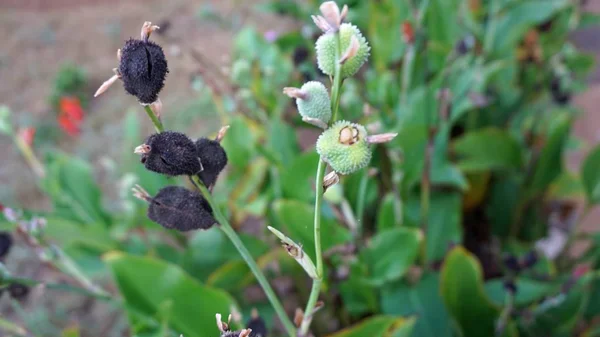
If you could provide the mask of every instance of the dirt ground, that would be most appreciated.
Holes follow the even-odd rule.
[[[15,115],[17,123],[24,125],[41,118],[52,118],[56,112],[49,107],[48,100],[54,76],[62,64],[70,62],[83,67],[91,80],[89,91],[90,98],[100,83],[112,75],[111,70],[117,65],[116,51],[129,36],[138,36],[142,21],[151,21],[164,27],[161,33],[152,36],[166,49],[170,71],[165,89],[161,95],[167,116],[172,107],[186,103],[195,94],[190,85],[190,75],[198,70],[199,64],[189,53],[194,50],[213,63],[216,68],[227,66],[233,37],[237,28],[243,25],[253,25],[263,32],[271,30],[284,31],[294,26],[293,22],[261,12],[256,6],[257,0],[249,1],[238,0],[202,1],[176,0],[169,1],[151,0],[0,0],[0,104],[7,104]],[[102,158],[121,153],[122,149],[106,146],[105,139],[119,139],[122,135],[120,125],[128,108],[140,109],[131,96],[126,96],[118,84],[104,95],[90,102],[84,127],[84,139],[76,140],[66,138],[61,140],[59,147],[88,159],[97,167],[101,167]],[[0,135],[0,201],[9,204],[26,205],[30,208],[43,209],[49,206],[33,182],[32,173],[13,147],[9,138]],[[600,118],[598,100],[600,96],[600,67],[590,79],[590,89],[575,99],[576,105],[586,111],[575,125],[576,134],[592,146],[600,141]],[[110,329],[94,331],[99,336],[118,336],[123,326],[122,313],[88,301],[69,307],[53,307],[64,314],[64,325],[71,321],[82,321],[74,314],[80,312],[97,312],[81,319],[102,319]],[[594,54],[600,62],[600,27],[575,33],[572,40],[581,48]],[[596,228],[600,215],[600,209],[595,209],[586,219],[584,229]],[[570,156],[569,166],[575,170],[583,157],[583,153]],[[587,5],[588,10],[600,13],[600,0],[590,0]],[[43,317],[31,316],[35,324],[45,321]],[[151,131],[149,123],[143,119],[146,130]],[[33,294],[31,302],[42,295]],[[43,305],[52,305],[47,297]],[[89,326],[99,326],[97,322],[91,322]],[[221,69],[211,69],[218,74]]]

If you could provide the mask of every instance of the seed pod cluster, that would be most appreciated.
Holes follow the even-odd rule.
[[[217,222],[212,215],[212,210],[210,206],[200,193],[193,192],[183,187],[177,186],[167,186],[159,191],[157,195],[146,199],[150,204],[146,215],[153,221],[158,223],[164,227],[170,229],[175,229],[181,231],[188,231],[198,229],[208,229]]]
[[[151,41],[146,40],[128,39],[121,50],[121,58],[118,69],[120,76],[123,81],[126,92],[138,98],[139,102],[146,104],[154,103],[158,98],[158,95],[164,86],[164,82],[168,71],[168,65],[162,48],[157,44]]]

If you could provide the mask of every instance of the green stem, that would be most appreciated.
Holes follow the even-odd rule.
[[[367,168],[364,172],[359,185],[357,205],[356,204],[357,216],[357,220],[358,224],[355,235],[357,239],[361,237],[363,227],[362,223],[364,216],[365,200],[368,183],[368,179],[369,177]]]
[[[215,218],[219,224],[218,226],[231,241],[238,251],[256,278],[266,295],[284,327],[287,333],[291,337],[296,337],[294,325],[287,315],[282,305],[271,286],[252,256],[228,221],[214,201],[210,192],[196,175],[191,177],[195,184],[200,190],[204,197],[210,205],[213,211]]]
[[[151,120],[154,126],[157,133],[160,133],[164,131],[164,128],[162,123],[160,120],[152,110],[149,105],[144,105],[144,108],[148,116]]]
[[[298,336],[306,336],[312,320],[316,304],[319,296],[324,274],[321,241],[321,208],[323,196],[323,180],[326,167],[326,163],[320,158],[317,168],[315,186],[316,184],[315,199],[314,232],[317,278],[313,279],[313,284],[307,305],[304,311],[304,316]],[[335,73],[333,80],[333,84],[331,92],[331,99],[332,117],[328,125],[333,124],[337,119],[340,100],[340,91],[342,82],[341,69],[343,65],[336,61]],[[336,60],[341,59],[341,44],[339,32],[336,32]]]

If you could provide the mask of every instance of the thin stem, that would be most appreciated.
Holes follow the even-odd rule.
[[[252,256],[226,218],[215,203],[209,191],[197,176],[192,176],[191,178],[211,207],[214,215],[220,226],[218,226],[231,241],[238,251],[256,278],[263,290],[287,332],[290,337],[296,337],[294,325],[287,315],[281,303],[260,268],[254,260]]]
[[[160,133],[164,131],[164,128],[162,123],[160,120],[152,110],[149,105],[144,105],[144,108],[148,116],[151,120],[154,126],[157,133]]]
[[[45,169],[43,164],[39,160],[35,154],[30,146],[19,136],[15,134],[14,138],[14,142],[17,147],[21,153],[27,163],[38,178],[45,178]]]
[[[316,184],[315,199],[314,232],[317,278],[313,279],[313,284],[307,305],[304,311],[304,316],[298,336],[306,336],[312,320],[314,311],[319,295],[324,275],[322,249],[321,244],[321,211],[323,192],[323,180],[326,167],[326,163],[320,158],[317,168],[315,186]],[[337,119],[340,100],[340,92],[342,81],[341,71],[342,65],[336,61],[335,73],[333,79],[333,84],[331,92],[331,99],[332,117],[328,125],[333,124]],[[339,60],[341,56],[341,44],[339,32],[336,32],[336,60]]]

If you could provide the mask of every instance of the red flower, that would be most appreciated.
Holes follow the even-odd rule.
[[[59,114],[57,120],[62,130],[71,136],[77,136],[81,133],[80,127],[84,117],[84,111],[82,107],[78,98],[74,97],[62,97],[59,102],[60,108]]]

